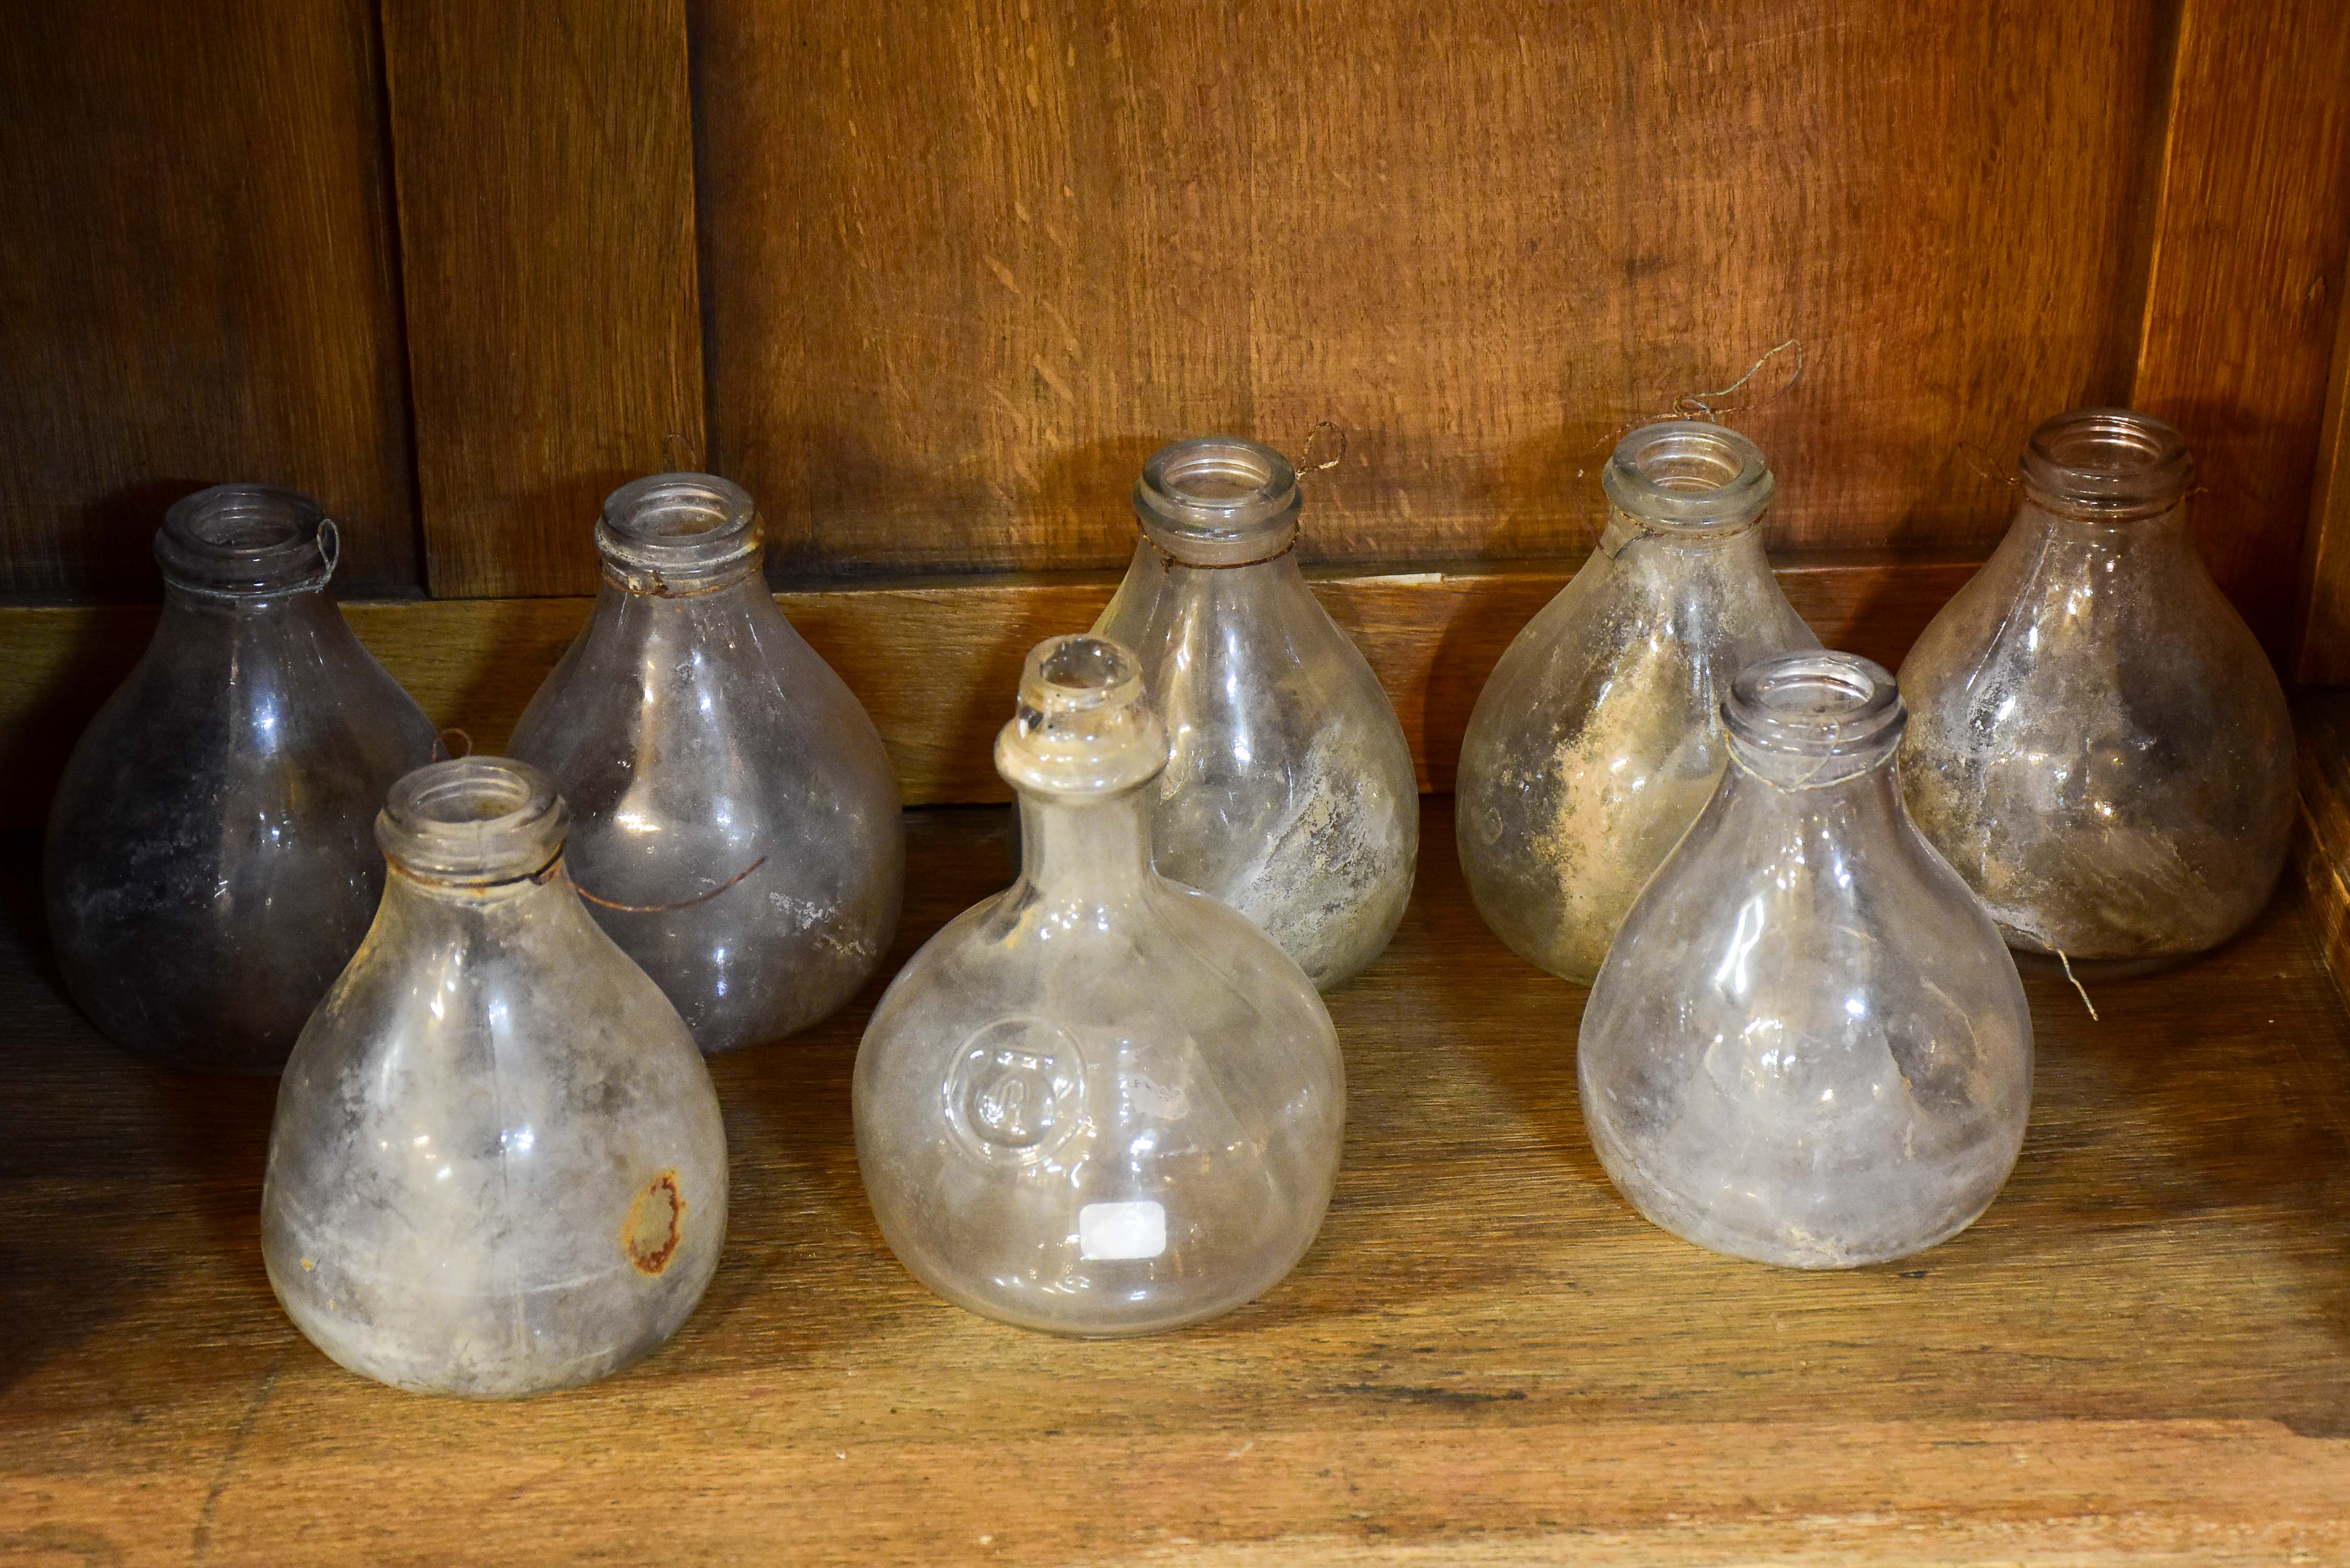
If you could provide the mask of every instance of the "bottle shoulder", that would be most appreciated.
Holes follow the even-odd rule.
[[[359,846],[362,859],[375,859],[367,830],[392,782],[432,759],[438,733],[415,702],[351,636],[329,602],[316,619],[255,628],[225,616],[194,628],[166,622],[137,667],[92,719],[70,752],[50,820],[69,836],[103,840],[143,855],[199,854],[231,839],[254,838],[257,847],[284,844],[317,830]]]
[[[951,920],[911,959],[878,1006],[866,1037],[865,1051],[931,1050],[1008,1016],[1035,1016],[1086,1036],[1108,1033],[1236,1043],[1274,1035],[1336,1046],[1327,1012],[1305,974],[1244,918],[1198,891],[1154,877],[1139,893],[1111,904],[1044,898],[1016,885]]]
[[[1656,732],[1639,754],[1671,749],[1690,725],[1711,727],[1721,691],[1742,667],[1768,653],[1818,646],[1817,639],[1787,601],[1757,546],[1738,565],[1712,562],[1705,571],[1677,572],[1681,553],[1656,540],[1636,540],[1613,557],[1596,550],[1577,573],[1512,639],[1481,692],[1468,726],[1469,745],[1522,744],[1527,733],[1561,738],[1583,730],[1593,713],[1612,708],[1637,714],[1630,727]]]

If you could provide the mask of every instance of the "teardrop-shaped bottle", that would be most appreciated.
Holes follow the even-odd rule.
[[[2285,860],[2293,814],[2295,753],[2282,689],[2258,642],[2204,569],[2187,524],[2193,461],[2178,431],[2158,420],[2126,410],[2078,410],[2050,419],[2035,431],[2021,462],[2022,498],[2009,531],[1989,562],[1929,624],[1899,675],[1914,716],[1902,753],[1902,783],[1917,823],[1988,905],[2011,945],[2112,978],[2166,967],[2226,941],[2264,908]]]
[[[761,575],[762,533],[751,497],[718,476],[674,472],[636,481],[611,493],[596,533],[605,573],[592,618],[519,720],[508,750],[553,775],[576,815],[568,859],[601,924],[671,998],[703,1050],[714,1052],[799,1032],[841,1008],[876,970],[894,933],[903,887],[903,839],[898,784],[877,730],[853,694],[782,615]]]
[[[1295,556],[1302,492],[1289,462],[1265,445],[1238,438],[1205,436],[1166,446],[1147,462],[1134,496],[1143,535],[1119,590],[1093,629],[1134,649],[1170,741],[1170,760],[1150,794],[1158,868],[1162,875],[1206,892],[1251,918],[1326,992],[1351,979],[1380,954],[1401,919],[1413,883],[1419,832],[1418,783],[1409,747],[1392,704],[1359,652],[1310,593]]]
[[[154,545],[166,586],[163,614],[143,659],[91,722],[71,753],[48,821],[45,888],[50,933],[68,989],[80,1009],[115,1043],[164,1065],[196,1071],[266,1075],[279,1071],[310,1012],[367,933],[384,879],[369,826],[387,788],[432,756],[436,732],[421,710],[354,637],[327,587],[334,567],[335,529],[314,501],[279,487],[232,483],[196,493],[171,507]]]
[[[662,993],[593,921],[562,874],[567,809],[545,774],[503,758],[475,757],[421,768],[394,785],[376,828],[392,873],[372,929],[302,1034],[281,1082],[263,1193],[262,1243],[269,1280],[289,1317],[320,1349],[348,1369],[408,1390],[487,1398],[518,1397],[599,1379],[651,1352],[682,1324],[714,1272],[725,1233],[728,1171],[719,1106],[701,1053]]]
[[[997,740],[996,766],[1020,794],[1024,867],[1012,888],[962,914],[923,947],[891,984],[867,1030],[855,1067],[853,1104],[859,1167],[881,1231],[902,1263],[939,1295],[975,1312],[1026,1327],[1086,1336],[1134,1335],[1196,1323],[1243,1304],[1279,1282],[1315,1239],[1336,1179],[1343,1126],[1343,1065],[1330,1019],[1305,973],[1255,927],[1227,907],[1153,872],[1147,786],[1165,763],[1168,745],[1130,650],[1104,639],[1064,636],[1043,642],[1027,659],[1014,717]]]
[[[1957,1234],[1991,1203],[2017,1158],[2028,1117],[2033,1074],[2033,1028],[2013,962],[1981,905],[1906,817],[1891,764],[1904,717],[1892,678],[1870,661],[1838,652],[1789,652],[1762,659],[1737,675],[1723,706],[1731,762],[1712,799],[1638,898],[1602,968],[1583,1015],[1577,1056],[1581,1100],[1590,1137],[1617,1189],[1655,1224],[1700,1245],[1734,1256],[1803,1268],[1845,1267],[1903,1257]]]
[[[1479,913],[1512,950],[1541,968],[1583,984],[1592,981],[1636,896],[1714,792],[1728,756],[1718,714],[1723,692],[1740,668],[1768,653],[1818,646],[1779,587],[1764,554],[1762,520],[1775,483],[1760,449],[1742,434],[1704,422],[1664,421],[1636,429],[1617,445],[1603,474],[1609,518],[1599,544],[1579,572],[1517,635],[1486,682],[1464,734],[1456,787],[1456,836],[1462,867]]]

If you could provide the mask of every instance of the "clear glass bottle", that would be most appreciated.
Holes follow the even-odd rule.
[[[1105,639],[1064,636],[1043,642],[1027,659],[1014,717],[997,740],[996,766],[1020,794],[1024,867],[1012,888],[964,912],[924,946],[889,988],[866,1033],[854,1071],[853,1106],[859,1164],[877,1220],[899,1261],[929,1288],[966,1309],[1026,1327],[1089,1337],[1136,1334],[1182,1326],[1238,1307],[1280,1282],[1315,1237],[1336,1179],[1343,1127],[1343,1066],[1331,1021],[1305,973],[1256,928],[1224,905],[1153,872],[1149,785],[1165,763],[1168,745],[1131,651]]]
[[[1622,439],[1602,474],[1609,514],[1601,541],[1575,576],[1519,632],[1487,680],[1465,731],[1456,784],[1456,844],[1474,903],[1488,925],[1513,951],[1553,974],[1590,984],[1636,896],[1714,792],[1727,758],[1719,716],[1722,694],[1740,668],[1769,653],[1819,646],[1778,587],[1764,552],[1762,521],[1775,484],[1761,450],[1744,435],[1710,423],[1674,421],[1648,424]]]
[[[48,925],[65,982],[77,1005],[113,1041],[165,1066],[262,1075],[278,1072],[309,1013],[366,934],[384,877],[368,827],[390,783],[432,758],[436,732],[421,709],[354,637],[328,589],[336,557],[334,527],[310,498],[274,486],[231,483],[197,493],[170,507],[154,547],[166,586],[162,616],[143,659],[88,726],[69,757],[47,825],[45,875]]]
[[[1134,494],[1142,536],[1123,583],[1093,630],[1136,650],[1170,742],[1170,757],[1151,794],[1157,863],[1160,874],[1209,893],[1250,917],[1326,992],[1351,979],[1380,954],[1401,919],[1414,879],[1419,827],[1418,780],[1401,725],[1376,675],[1306,587],[1295,554],[1302,493],[1289,462],[1268,447],[1245,439],[1205,436],[1169,445],[1148,461]]]
[[[1899,679],[1914,716],[1902,753],[1903,788],[1917,823],[1989,906],[2012,947],[2029,953],[2061,952],[2074,970],[2112,978],[2166,967],[2226,941],[2263,909],[2285,860],[2293,813],[2295,755],[2283,691],[2261,647],[2200,563],[2185,515],[2194,462],[2178,431],[2157,419],[2125,410],[2078,410],[2050,419],[2034,432],[2021,462],[2022,499],[2009,531],[1989,562],[1933,619],[1904,663]]]
[[[716,1052],[801,1031],[844,1006],[877,968],[894,933],[903,888],[903,836],[897,781],[877,731],[853,693],[790,626],[761,575],[763,533],[749,494],[718,476],[672,472],[624,484],[607,500],[596,535],[605,574],[592,618],[525,710],[508,745],[512,754],[550,773],[576,813],[568,858],[578,884],[595,897],[594,916],[671,999],[704,1051]]]
[[[1846,1267],[1902,1257],[1954,1236],[1991,1204],[2016,1159],[2028,1119],[2033,1066],[2032,1025],[2013,961],[1980,903],[1906,817],[1891,763],[1905,719],[1893,680],[1879,666],[1847,653],[1797,651],[1765,658],[1737,675],[1723,706],[1731,763],[1708,805],[1638,898],[1607,959],[1583,1013],[1577,1057],[1581,1099],[1590,1137],[1615,1186],[1651,1221],[1718,1252],[1799,1268]]]
[[[301,1332],[343,1366],[405,1390],[479,1397],[512,1397],[586,1383],[615,1372],[660,1346],[689,1315],[714,1271],[726,1231],[728,1167],[719,1106],[703,1060],[670,1002],[593,920],[562,874],[567,808],[545,774],[503,758],[475,757],[423,767],[397,782],[376,826],[392,874],[372,929],[304,1032],[281,1082],[263,1193],[262,1249],[272,1288]]]

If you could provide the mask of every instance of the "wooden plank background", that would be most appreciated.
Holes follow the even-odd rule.
[[[1728,385],[1775,344],[1799,342],[1712,404],[1764,443],[1783,480],[1773,542],[1783,548],[1979,556],[2002,527],[2011,496],[1978,470],[2004,470],[2036,420],[2067,404],[2136,399],[2180,421],[2204,458],[2203,541],[2219,576],[2277,650],[2292,644],[2324,381],[2350,234],[2350,128],[2334,88],[2350,65],[2350,14],[2333,0],[2082,0],[2082,4],[1466,0],[1308,7],[1266,0],[967,0],[873,15],[850,0],[631,0],[626,5],[292,0],[269,14],[112,0],[28,18],[0,71],[11,141],[42,151],[0,171],[0,209],[20,256],[0,293],[0,348],[25,369],[0,390],[0,591],[62,598],[151,594],[142,540],[172,494],[224,477],[278,478],[314,489],[350,526],[353,584],[419,586],[440,597],[584,594],[595,581],[589,524],[602,493],[633,472],[698,462],[745,482],[765,505],[783,582],[1115,566],[1132,537],[1124,499],[1142,458],[1165,438],[1222,426],[1296,451],[1321,419],[1350,438],[1307,531],[1309,559],[1337,567],[1555,564],[1578,552],[1598,506],[1594,470],[1621,426]]]
[[[2186,0],[2168,115],[2158,218],[2132,404],[2172,420],[2195,443],[2203,490],[2196,501],[2195,529],[2205,558],[2285,669],[2299,640],[2293,618],[2324,410],[2350,235],[2350,5],[2330,0],[2247,5],[2230,0]]]
[[[703,398],[682,0],[538,5],[463,0],[385,0],[384,17],[400,200],[428,582],[435,594],[456,597],[593,591],[598,571],[588,534],[605,493],[640,473],[702,463]]]
[[[1488,0],[1452,5],[991,4],[912,7],[878,29],[853,5],[708,0],[696,46],[715,461],[762,496],[792,563],[921,568],[1108,566],[1131,548],[1125,499],[1144,456],[1170,434],[1233,427],[1294,451],[1319,419],[1345,425],[1357,452],[1306,535],[1312,557],[1356,564],[1552,556],[1575,543],[1597,498],[1591,474],[1621,425],[1728,383],[1775,343],[1803,340],[1802,379],[1737,421],[1764,442],[1783,480],[1775,537],[1787,545],[1977,550],[1997,535],[2005,507],[1961,459],[1970,443],[2007,462],[2038,418],[2071,404],[2127,398],[2145,250],[2136,233],[2147,141],[2161,130],[2159,6],[2106,0],[2062,7]],[[1747,403],[1786,385],[1792,354],[1724,404]]]
[[[169,503],[208,483],[243,478],[290,484],[317,496],[342,524],[345,583],[379,587],[416,581],[417,532],[375,16],[369,0],[303,0],[261,10],[224,0],[78,0],[74,5],[11,6],[0,58],[0,224],[8,238],[0,275],[0,590],[52,597],[151,597],[158,591],[149,544]]]

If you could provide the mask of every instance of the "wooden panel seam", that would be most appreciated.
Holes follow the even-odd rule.
[[[684,0],[636,0],[616,6],[532,6],[520,0],[383,0],[383,26],[421,508],[432,592],[474,596],[592,593],[598,568],[588,529],[608,491],[640,473],[696,467],[704,462],[706,418]]]

